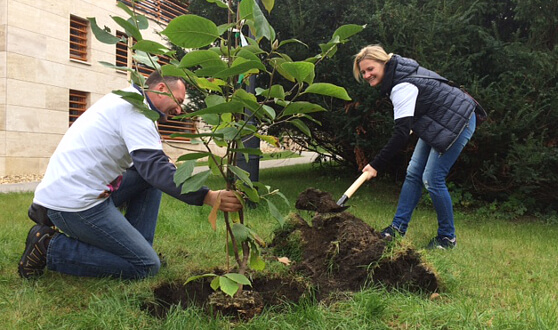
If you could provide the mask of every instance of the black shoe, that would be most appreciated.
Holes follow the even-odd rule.
[[[29,232],[26,241],[26,247],[18,266],[18,273],[23,278],[30,278],[39,276],[43,274],[46,263],[47,249],[51,239],[57,232],[52,228],[48,226],[38,224],[32,227]]]
[[[380,234],[381,234],[382,238],[390,239],[398,237],[402,237],[406,234],[402,232],[392,225],[390,225],[382,230]]]
[[[457,238],[450,239],[449,237],[441,236],[435,236],[429,243],[426,248],[427,249],[451,249],[455,248],[457,244],[456,239]]]

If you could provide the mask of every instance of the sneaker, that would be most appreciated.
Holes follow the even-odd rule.
[[[392,238],[401,237],[405,236],[405,233],[402,232],[392,225],[390,225],[382,230],[380,234],[382,237],[383,238]]]
[[[427,249],[452,249],[457,246],[456,238],[450,239],[449,237],[441,236],[435,236],[429,243],[426,248]]]
[[[37,224],[30,229],[26,241],[26,247],[18,266],[18,273],[23,278],[30,278],[42,275],[46,266],[46,256],[49,242],[56,233],[54,229],[48,226]]]

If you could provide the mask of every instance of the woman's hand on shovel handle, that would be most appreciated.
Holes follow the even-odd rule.
[[[371,179],[376,177],[377,175],[377,170],[373,168],[370,164],[368,164],[363,168],[362,172],[368,174],[367,181]]]

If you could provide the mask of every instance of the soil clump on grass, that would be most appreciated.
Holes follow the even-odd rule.
[[[291,270],[287,275],[282,274],[280,278],[260,278],[261,274],[256,274],[251,288],[245,287],[243,296],[238,299],[231,299],[220,293],[214,293],[210,286],[210,279],[203,279],[184,284],[185,280],[161,285],[154,290],[155,302],[145,303],[143,307],[155,316],[164,317],[173,306],[198,306],[214,313],[229,315],[241,320],[247,320],[260,313],[263,308],[280,305],[286,302],[297,302],[305,297],[320,301],[329,297],[336,292],[354,292],[375,285],[427,293],[437,292],[439,286],[437,277],[422,261],[419,253],[411,248],[401,246],[398,241],[383,240],[380,234],[362,220],[347,212],[338,212],[337,206],[329,193],[310,188],[300,194],[296,204],[297,209],[316,211],[311,221],[307,221],[298,214],[293,214],[282,229],[276,232],[267,252],[269,261],[277,257],[287,257],[292,261]]]

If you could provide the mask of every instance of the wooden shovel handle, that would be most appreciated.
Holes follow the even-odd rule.
[[[367,172],[363,172],[355,182],[345,191],[344,195],[348,197],[346,198],[350,198],[363,183],[368,180],[369,173]]]

